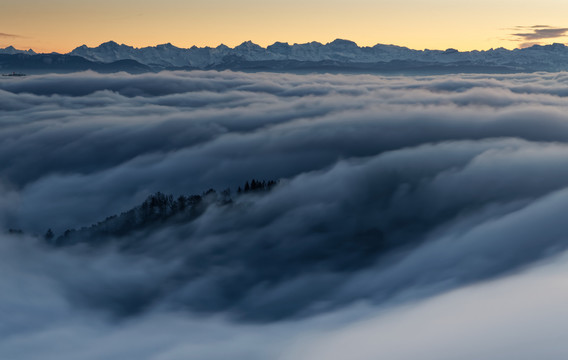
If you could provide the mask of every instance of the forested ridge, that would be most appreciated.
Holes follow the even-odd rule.
[[[78,229],[68,229],[58,236],[49,228],[43,236],[50,245],[59,246],[68,246],[79,243],[88,243],[93,246],[105,244],[111,238],[120,238],[137,231],[141,231],[161,225],[191,222],[203,214],[210,205],[225,206],[232,204],[234,195],[229,187],[219,192],[211,188],[201,194],[185,195],[173,196],[175,195],[157,192],[151,195],[140,205],[118,214],[109,216],[102,220],[89,226]],[[238,187],[236,196],[249,193],[257,193],[270,191],[277,185],[278,181],[272,180],[259,180],[253,179]],[[11,232],[20,231],[11,229]]]

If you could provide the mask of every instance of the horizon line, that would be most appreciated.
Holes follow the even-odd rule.
[[[388,46],[392,46],[417,51],[440,51],[455,50],[462,53],[478,51],[488,51],[500,49],[504,49],[510,51],[517,50],[539,46],[559,45],[568,46],[567,43],[556,42],[531,44],[531,46],[508,48],[503,46],[495,48],[464,50],[460,50],[450,47],[443,49],[435,49],[429,48],[417,49],[402,45],[390,44],[382,43],[378,42],[373,45],[360,45],[355,41],[341,38],[337,38],[326,43],[318,41],[313,41],[301,43],[292,43],[281,41],[277,41],[265,46],[258,44],[251,40],[246,40],[232,47],[222,43],[216,46],[209,46],[211,45],[201,46],[193,45],[189,47],[182,47],[175,45],[170,42],[162,43],[156,43],[155,45],[135,46],[124,43],[119,43],[113,40],[104,41],[95,46],[89,46],[84,43],[67,52],[60,52],[56,51],[46,52],[36,52],[33,48],[25,49],[19,49],[12,45],[9,45],[1,49],[3,50],[11,48],[18,51],[32,51],[38,54],[66,54],[70,53],[76,49],[83,47],[94,49],[106,44],[115,44],[119,46],[126,46],[137,50],[167,45],[180,49],[189,50],[193,48],[206,49],[213,49],[223,47],[234,49],[245,44],[250,43],[266,50],[269,47],[277,44],[281,44],[289,46],[300,45],[306,45],[316,43],[324,46],[329,45],[337,41],[341,41],[353,43],[359,48],[372,48],[379,45]]]

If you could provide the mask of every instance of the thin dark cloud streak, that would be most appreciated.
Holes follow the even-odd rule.
[[[544,39],[557,38],[565,36],[568,31],[568,28],[548,28],[544,29],[540,28],[535,30],[531,33],[518,33],[512,34],[525,40],[539,40]]]
[[[564,38],[568,35],[568,28],[556,27],[551,26],[547,25],[536,25],[532,26],[518,26],[513,29],[520,32],[515,32],[510,35],[513,41],[520,41],[522,42],[520,46],[521,48],[525,48],[534,45],[540,45],[542,40]]]
[[[8,33],[4,33],[0,32],[0,38],[22,38],[22,36],[20,35],[12,34]]]

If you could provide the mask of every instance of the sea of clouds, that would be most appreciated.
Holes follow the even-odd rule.
[[[568,257],[564,253],[568,240],[568,73],[391,77],[369,75],[289,74],[192,71],[137,75],[84,73],[0,79],[0,352],[5,359],[401,359],[559,359],[568,355],[563,335],[566,331]],[[48,228],[60,235],[65,229],[86,226],[140,204],[151,193],[199,194],[210,188],[221,190],[228,187],[234,192],[231,206],[210,206],[195,222],[170,224],[116,240],[140,243],[135,252],[124,252],[113,246],[96,249],[84,247],[52,248],[41,239]],[[280,179],[278,186],[270,192],[235,195],[236,187],[251,179]],[[7,229],[22,229],[25,234],[8,234]]]

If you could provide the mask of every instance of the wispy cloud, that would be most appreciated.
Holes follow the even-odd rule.
[[[528,46],[540,44],[539,40],[548,39],[554,39],[563,37],[568,36],[568,28],[556,27],[548,25],[533,25],[531,26],[516,26],[510,30],[516,31],[511,34],[513,41],[522,41],[521,47],[526,47]]]
[[[22,36],[16,34],[4,33],[0,32],[0,38],[21,38]]]

